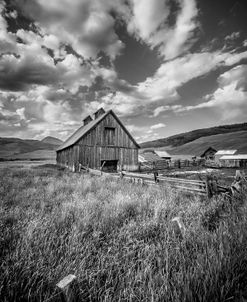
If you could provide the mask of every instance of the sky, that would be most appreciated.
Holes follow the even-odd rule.
[[[148,141],[196,129],[226,124],[247,122],[247,4],[245,0],[79,0],[0,0],[0,136],[39,139],[50,135],[64,140],[81,126],[83,118],[102,107],[106,110],[112,109],[120,118],[138,142]]]

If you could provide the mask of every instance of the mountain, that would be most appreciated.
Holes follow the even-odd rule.
[[[60,145],[64,142],[63,141],[57,138],[50,136],[49,136],[45,137],[45,138],[41,140],[41,142],[46,143],[53,145],[59,146]]]
[[[21,154],[31,152],[38,150],[55,150],[57,147],[57,145],[52,144],[44,142],[37,140],[26,139],[12,138],[0,137],[0,158],[9,158],[16,157],[17,154]]]
[[[247,131],[247,123],[242,123],[240,124],[236,124],[219,126],[215,127],[200,129],[168,137],[169,138],[164,138],[152,141],[146,142],[140,144],[141,148],[159,148],[161,147],[165,149],[164,146],[168,150],[173,149],[176,147],[184,145],[188,143],[193,142],[198,139],[213,136],[220,134],[225,134],[244,131]],[[205,142],[202,143],[205,145]],[[225,143],[225,138],[224,141]],[[246,152],[247,154],[247,149]]]

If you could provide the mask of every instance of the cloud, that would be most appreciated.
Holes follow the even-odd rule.
[[[154,125],[153,125],[149,128],[153,130],[163,128],[167,126],[163,123],[159,123]]]
[[[240,32],[234,32],[231,34],[226,36],[225,39],[226,40],[234,40],[240,37]]]
[[[162,136],[162,134],[160,133],[156,133],[158,132],[154,131],[162,128],[165,127],[165,124],[161,123],[158,124],[150,126],[140,126],[131,124],[126,126],[129,131],[134,135],[135,139],[137,139],[138,142],[142,142],[153,139],[156,139]]]
[[[20,117],[23,121],[24,120],[26,119],[25,116],[25,107],[23,107],[18,109],[17,108],[16,112]]]
[[[182,0],[178,1],[179,8],[176,12],[176,19],[174,25],[169,25],[168,16],[169,18],[170,10],[169,1],[160,0],[154,1],[144,0],[146,1],[131,0],[133,14],[128,26],[129,33],[134,33],[153,48],[157,47],[161,55],[165,57],[165,59],[171,59],[176,57],[190,48],[194,41],[192,38],[195,30],[198,26],[196,19],[198,12],[195,0]]]
[[[195,106],[188,106],[180,109],[177,111],[188,111],[197,109],[208,108],[214,108],[218,111],[221,116],[222,120],[232,120],[235,118],[242,118],[246,117],[247,113],[247,87],[246,83],[247,73],[247,65],[240,65],[233,68],[219,76],[218,81],[219,86],[214,92],[214,93],[205,97],[207,101],[202,103]]]
[[[160,1],[160,0],[153,2],[149,0],[138,1],[137,0],[130,1],[132,8],[133,14],[131,19],[128,24],[128,28],[129,32],[135,33],[139,37],[144,40],[148,41],[151,37],[158,29],[167,18],[169,14],[169,7],[167,6],[165,1]]]
[[[36,22],[45,34],[51,34],[56,36],[61,43],[70,44],[76,52],[86,58],[96,58],[99,51],[103,51],[113,59],[117,56],[123,47],[123,43],[119,39],[114,30],[114,19],[110,13],[114,10],[122,11],[121,6],[121,1],[82,0],[75,0],[72,2],[69,0],[51,0],[53,1],[39,0],[28,1],[22,0],[15,1],[15,2],[24,14],[28,17],[36,21]]]
[[[189,54],[164,63],[157,70],[153,77],[149,77],[143,82],[131,86],[131,89],[124,91],[110,92],[96,102],[98,103],[88,104],[88,108],[95,109],[91,106],[102,106],[108,109],[113,108],[119,115],[124,116],[147,115],[157,117],[160,113],[171,110],[177,112],[182,110],[182,105],[173,105],[172,103],[179,100],[181,98],[178,92],[179,87],[193,79],[203,76],[212,71],[222,66],[231,66],[241,61],[242,59],[247,58],[247,52],[237,53],[233,53],[216,51],[212,53],[208,52]]]

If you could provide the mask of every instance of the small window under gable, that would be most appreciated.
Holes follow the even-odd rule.
[[[108,145],[114,145],[115,143],[115,127],[110,127],[106,126],[104,132],[105,130],[105,144]]]

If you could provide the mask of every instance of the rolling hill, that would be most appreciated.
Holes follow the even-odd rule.
[[[239,154],[247,153],[247,130],[243,131],[240,131],[229,133],[213,135],[199,138],[191,142],[176,147],[170,148],[168,152],[175,155],[179,154],[188,155],[193,155],[200,156],[207,148],[211,146],[217,150],[222,149],[236,149]],[[167,150],[167,147],[164,148]],[[161,149],[163,148],[158,148]]]
[[[46,143],[53,145],[59,146],[60,145],[64,142],[63,141],[57,138],[50,136],[49,136],[45,137],[45,138],[41,140],[41,142]]]
[[[51,137],[47,139],[45,137],[45,139],[41,141],[37,140],[27,139],[12,138],[0,137],[0,158],[3,159],[13,159],[20,158],[25,159],[27,155],[27,158],[32,158],[33,155],[36,159],[38,154],[37,152],[30,156],[30,152],[31,153],[38,150],[42,153],[42,158],[54,158],[55,151],[54,153],[54,151],[60,143],[60,140]],[[53,151],[52,153],[48,151]],[[49,141],[50,143],[47,142]]]
[[[35,151],[24,153],[17,154],[9,156],[10,159],[19,160],[46,160],[51,159],[55,160],[56,158],[56,154],[55,150],[35,150]]]
[[[219,126],[215,127],[200,129],[168,137],[169,138],[164,138],[152,141],[146,142],[140,144],[141,148],[153,148],[168,147],[165,149],[171,149],[175,147],[181,146],[188,143],[192,142],[203,137],[207,137],[216,135],[221,134],[225,134],[244,131],[247,131],[247,123],[243,123],[239,124],[236,124]],[[247,154],[247,150],[246,148],[246,152]]]

